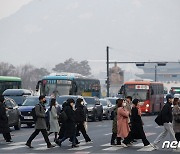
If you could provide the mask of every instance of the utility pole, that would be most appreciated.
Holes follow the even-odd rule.
[[[109,89],[110,85],[109,76],[109,46],[107,46],[107,83],[106,81],[107,85],[107,97],[109,97]]]
[[[157,65],[155,63],[155,83],[157,80]]]

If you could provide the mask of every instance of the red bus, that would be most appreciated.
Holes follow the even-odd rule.
[[[163,83],[158,82],[154,82],[147,80],[133,80],[131,81],[125,82],[122,86],[120,90],[120,94],[123,94],[124,97],[130,96],[134,99],[136,98],[140,100],[140,106],[142,113],[155,113],[160,112],[161,108],[162,109],[164,102],[164,90]]]

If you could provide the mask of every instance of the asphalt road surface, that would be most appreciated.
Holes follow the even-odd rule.
[[[103,120],[102,122],[96,121],[98,122],[88,122],[88,133],[90,137],[93,141],[93,143],[85,143],[85,142],[82,136],[78,137],[79,141],[81,142],[79,147],[77,148],[71,148],[71,144],[68,140],[64,142],[63,142],[61,147],[57,146],[56,147],[51,149],[47,149],[46,144],[41,134],[41,133],[34,139],[32,143],[33,149],[29,149],[29,148],[25,146],[26,141],[34,130],[34,128],[29,128],[25,126],[22,126],[21,130],[17,131],[15,131],[12,127],[12,133],[11,131],[13,143],[6,143],[3,138],[2,134],[0,134],[0,154],[9,153],[34,153],[74,153],[78,154],[97,153],[116,153],[129,154],[131,153],[136,154],[147,153],[147,152],[155,154],[164,154],[175,153],[180,152],[180,151],[176,150],[177,151],[170,149],[162,149],[162,141],[159,145],[160,148],[157,150],[152,150],[154,149],[150,147],[148,148],[144,148],[142,143],[141,140],[139,140],[133,144],[134,145],[126,148],[122,147],[112,146],[110,144],[112,125],[112,121],[110,120]],[[154,123],[155,116],[143,116],[144,128],[144,130],[146,134],[148,140],[152,143],[155,139],[161,132],[163,128],[164,127],[159,127]],[[54,136],[55,135],[50,135],[50,139],[52,144],[56,144],[53,142]],[[170,140],[169,134],[164,140]]]

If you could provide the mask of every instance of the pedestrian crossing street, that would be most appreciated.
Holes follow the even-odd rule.
[[[142,143],[138,143],[131,145],[133,146],[128,147],[118,146],[113,146],[109,144],[111,143],[107,143],[107,144],[100,145],[100,151],[103,153],[110,153],[117,152],[125,148],[128,150],[128,148],[135,150],[138,152],[149,152],[155,150],[151,147],[144,147]],[[27,149],[31,150],[33,152],[44,151],[49,150],[46,145],[46,143],[38,143],[34,145],[33,144],[34,148],[30,149],[29,148],[25,146],[25,142],[14,142],[16,143],[11,143],[6,145],[6,147],[2,147],[1,150],[1,151],[5,153],[9,151],[9,152],[13,150],[15,152],[16,150]],[[68,151],[68,153],[70,152],[74,153],[78,152],[85,153],[91,153],[93,151],[93,147],[94,143],[86,143],[83,139],[83,141],[81,140],[79,147],[75,148],[71,148],[71,144],[63,144],[62,146],[68,148],[66,149],[62,149]],[[56,149],[56,151],[59,151],[61,150],[61,147],[60,148],[58,145],[54,148],[50,150]],[[176,152],[180,152],[178,151],[173,151]],[[59,150],[57,149],[59,148]]]

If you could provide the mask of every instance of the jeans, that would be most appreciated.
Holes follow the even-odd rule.
[[[162,133],[155,139],[154,144],[155,145],[157,145],[162,139],[166,137],[169,132],[170,136],[170,137],[172,141],[176,141],[175,135],[172,125],[172,123],[164,123],[163,127],[164,125],[164,129]]]

